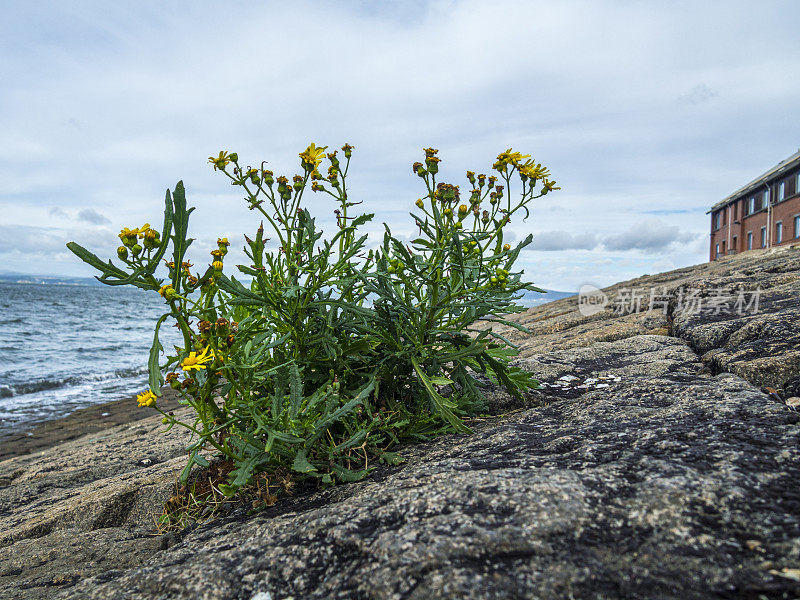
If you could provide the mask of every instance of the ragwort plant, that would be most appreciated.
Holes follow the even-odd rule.
[[[356,212],[357,204],[348,197],[346,184],[353,147],[345,143],[341,155],[312,144],[299,155],[301,171],[290,180],[261,167],[244,166],[235,152],[209,157],[212,167],[241,189],[250,209],[258,212],[264,221],[244,248],[250,264],[238,265],[239,278],[224,266],[229,240],[220,238],[205,272],[193,272],[187,259],[189,209],[182,182],[166,194],[162,233],[148,226],[120,231],[119,265],[101,259],[74,242],[67,245],[77,256],[100,271],[99,281],[111,285],[132,285],[161,294],[166,308],[156,325],[149,361],[149,389],[138,396],[139,402],[162,413],[167,430],[178,424],[192,432],[187,464],[180,478],[185,483],[193,466],[209,467],[202,450],[227,459],[235,466],[221,491],[230,496],[264,470],[284,469],[329,483],[362,479],[379,460],[394,463],[400,458],[392,451],[403,441],[424,439],[445,432],[470,432],[463,420],[486,409],[481,390],[489,379],[516,396],[538,384],[531,375],[509,364],[516,351],[514,344],[477,322],[501,323],[524,329],[502,316],[524,310],[515,303],[523,290],[540,291],[513,268],[521,249],[531,242],[531,236],[514,246],[504,240],[505,227],[535,199],[557,189],[546,168],[511,149],[498,155],[493,175],[466,173],[471,189],[462,201],[460,187],[436,180],[440,160],[435,149],[425,148],[425,159],[412,167],[426,188],[411,215],[419,236],[406,245],[394,236],[387,225],[379,248],[367,249],[367,236],[359,231],[374,215]],[[327,237],[303,204],[309,191],[330,196],[335,208],[335,230]],[[181,403],[193,408],[193,420],[183,421],[157,404],[165,382],[178,392]],[[159,329],[168,318],[174,320],[184,340],[160,365]],[[512,199],[512,181],[519,181],[520,193]],[[158,267],[166,262],[166,278]]]

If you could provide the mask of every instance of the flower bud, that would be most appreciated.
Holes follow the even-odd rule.
[[[507,252],[508,251],[511,249],[511,245],[509,244],[504,244],[503,249],[503,250]]]
[[[466,215],[469,209],[468,209],[467,205],[463,204],[461,206],[460,204],[458,211],[460,216],[462,216],[462,217]]]
[[[144,234],[143,243],[145,248],[150,249],[157,248],[160,244],[160,233],[153,229],[148,229]]]
[[[141,252],[143,248],[142,247],[142,246],[137,243],[138,244],[133,245],[131,249],[133,256],[138,256]]]
[[[128,251],[126,247],[124,246],[119,246],[117,250],[117,255],[118,253],[119,258],[124,260],[127,259],[128,255]]]
[[[424,203],[422,199],[418,199],[415,203],[418,208],[420,209],[424,209]]]
[[[212,262],[212,267],[215,271],[219,273],[223,270],[223,265],[222,261],[217,260]]]
[[[238,160],[238,154],[234,152],[233,152],[229,154],[229,159],[233,162],[237,162]]]

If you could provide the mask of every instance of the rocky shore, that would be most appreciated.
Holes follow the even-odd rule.
[[[723,258],[719,261],[629,281],[605,289],[606,306],[593,314],[572,297],[535,308],[515,317],[532,331],[529,335],[510,328],[503,333],[522,348],[520,363],[539,377],[543,386],[520,403],[496,391],[490,395],[494,416],[472,422],[473,435],[453,435],[401,450],[405,463],[378,468],[366,481],[290,496],[257,515],[237,509],[216,521],[175,533],[156,535],[154,524],[184,462],[182,432],[163,433],[157,416],[120,424],[0,462],[0,598],[283,600],[317,598],[430,599],[443,598],[800,598],[800,336],[800,246],[791,246]]]

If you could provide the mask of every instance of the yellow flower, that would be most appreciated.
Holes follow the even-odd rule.
[[[136,241],[137,237],[144,237],[145,233],[151,228],[148,222],[139,228],[131,229],[126,227],[121,230],[118,236],[126,246],[133,245]]]
[[[313,142],[305,151],[299,154],[304,168],[309,171],[316,171],[321,162],[327,148],[327,146],[323,147],[316,147]]]
[[[519,173],[535,181],[539,179],[543,179],[549,175],[549,170],[541,165],[529,160],[519,167]]]
[[[523,155],[519,152],[515,152],[510,148],[498,155],[497,160],[493,166],[493,168],[502,171],[509,164],[516,167],[525,159],[530,157],[530,155]]]
[[[192,351],[187,358],[182,361],[181,365],[183,370],[186,371],[197,370],[206,368],[205,363],[211,362],[214,358],[210,353],[210,347],[206,347],[199,355]]]
[[[214,165],[214,170],[224,170],[225,168],[231,161],[227,152],[221,150],[218,157],[210,156],[207,161]]]
[[[137,395],[138,406],[141,407],[154,405],[157,400],[157,396],[149,389]]]
[[[543,187],[542,194],[545,194],[551,191],[561,189],[561,187],[557,186],[555,181],[545,180],[543,183]]]

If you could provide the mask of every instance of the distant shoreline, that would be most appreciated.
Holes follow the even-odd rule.
[[[6,274],[0,273],[0,284],[39,285],[56,285],[79,286],[98,287],[104,285],[94,278],[86,277],[70,277],[48,276],[18,274],[14,273],[10,274]]]

